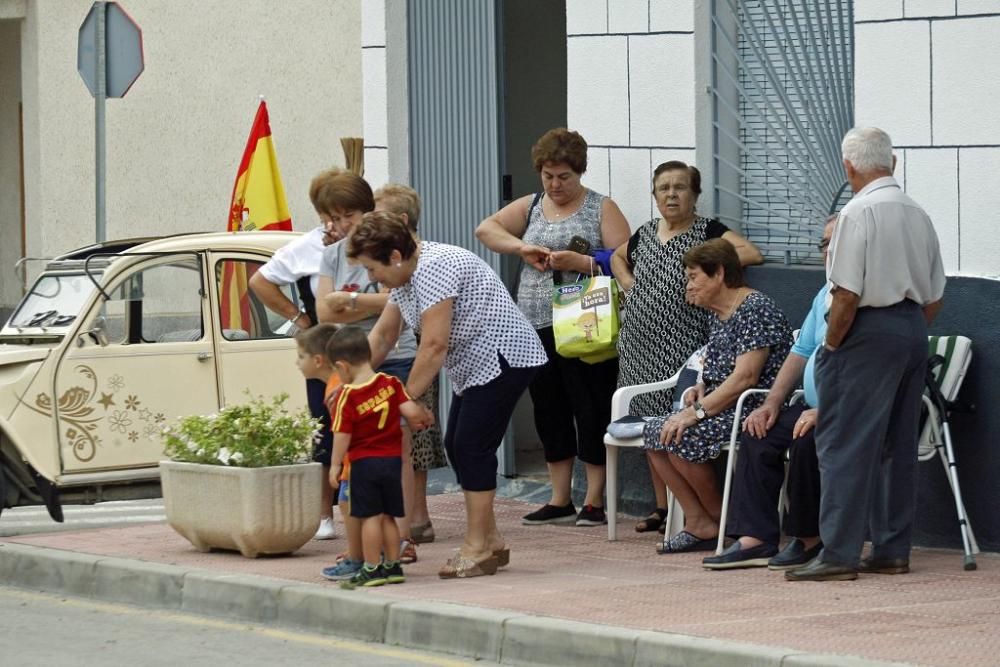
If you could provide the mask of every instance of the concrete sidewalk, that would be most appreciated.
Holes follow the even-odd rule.
[[[6,538],[0,541],[0,582],[17,586],[306,628],[345,636],[514,664],[631,665],[869,665],[886,661],[923,665],[996,665],[1000,647],[1000,559],[991,553],[978,555],[979,571],[964,572],[959,551],[914,550],[911,574],[899,576],[862,575],[855,583],[785,583],[782,574],[762,569],[722,572],[705,571],[699,564],[703,554],[655,555],[655,538],[632,531],[634,519],[622,518],[618,542],[608,543],[604,527],[522,526],[519,518],[534,505],[511,499],[498,499],[498,522],[512,550],[510,566],[495,576],[443,582],[435,573],[459,542],[464,514],[459,493],[429,498],[438,541],[419,547],[419,562],[406,567],[407,584],[344,592],[318,574],[344,546],[343,539],[311,543],[291,557],[248,560],[235,553],[199,553],[164,523]]]

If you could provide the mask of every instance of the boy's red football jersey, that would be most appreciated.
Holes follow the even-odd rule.
[[[401,457],[402,431],[400,425],[400,405],[410,399],[400,381],[395,377],[376,372],[367,382],[359,384],[345,384],[340,388],[332,414],[332,429],[334,433],[348,433],[352,435],[349,453],[351,461],[372,457]]]

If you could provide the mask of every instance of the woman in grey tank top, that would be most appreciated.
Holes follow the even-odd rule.
[[[523,517],[524,524],[564,523],[591,526],[607,523],[604,511],[605,455],[603,436],[610,417],[611,396],[617,385],[618,359],[592,364],[559,356],[555,351],[551,315],[552,294],[555,281],[573,282],[579,274],[589,275],[596,270],[592,256],[569,249],[574,237],[584,238],[591,248],[615,248],[627,241],[631,229],[617,205],[609,198],[587,188],[580,182],[587,166],[587,143],[578,133],[559,127],[544,134],[532,148],[532,161],[540,176],[544,192],[515,200],[481,223],[476,233],[482,244],[499,253],[520,256],[524,261],[516,297],[519,308],[535,328],[550,358],[530,386],[535,426],[541,440],[552,486],[551,500],[540,509]],[[583,507],[578,515],[571,499],[573,463],[577,456],[583,461],[588,483]]]

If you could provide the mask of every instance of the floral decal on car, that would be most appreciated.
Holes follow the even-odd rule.
[[[74,369],[83,382],[66,390],[53,405],[53,396],[40,392],[36,397],[33,405],[20,401],[28,408],[47,417],[56,417],[65,427],[64,436],[69,449],[77,460],[85,463],[94,459],[98,450],[104,443],[97,433],[102,426],[112,433],[124,435],[130,443],[138,442],[141,436],[150,441],[159,440],[164,415],[143,406],[139,396],[129,393],[121,397],[126,387],[126,380],[118,374],[112,376],[105,381],[106,391],[99,391],[97,374],[90,366],[78,365]]]

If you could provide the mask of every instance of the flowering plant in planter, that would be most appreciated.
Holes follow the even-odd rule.
[[[319,421],[311,417],[306,409],[291,412],[283,405],[288,398],[288,393],[279,394],[268,401],[262,396],[254,397],[248,393],[248,403],[228,406],[214,414],[183,417],[163,431],[166,455],[174,461],[251,468],[287,465],[308,461],[312,452],[313,440],[320,426]]]

